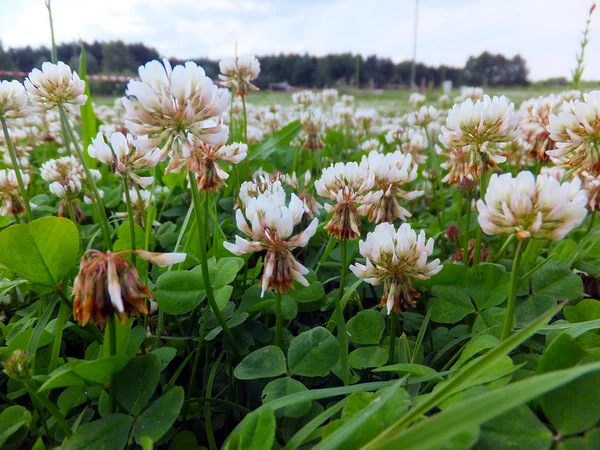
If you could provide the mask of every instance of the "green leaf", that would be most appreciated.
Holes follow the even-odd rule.
[[[168,314],[184,314],[196,308],[206,297],[203,280],[199,272],[195,271],[175,270],[165,273],[160,276],[157,281],[157,288],[155,294],[156,301],[161,309]]]
[[[217,289],[227,285],[232,282],[243,265],[244,260],[240,258],[230,257],[227,258],[221,258],[217,263],[215,276],[212,279],[211,277],[214,288]]]
[[[498,338],[494,336],[486,334],[482,334],[474,337],[463,349],[459,359],[454,366],[456,368],[462,367],[461,366],[474,356],[486,349],[492,348],[500,342]]]
[[[500,339],[502,325],[504,319],[505,309],[503,308],[493,307],[488,309],[481,311],[474,322],[472,332],[473,336],[484,334],[490,334]],[[513,317],[513,329],[516,322]]]
[[[234,371],[234,376],[239,379],[248,380],[262,378],[272,378],[283,374],[286,370],[286,364],[285,357],[282,350],[278,347],[273,345],[269,345],[253,352],[247,355],[236,367]]]
[[[564,309],[564,316],[569,322],[574,323],[585,322],[600,319],[600,301],[593,299],[584,299],[574,306],[566,306]]]
[[[73,267],[77,260],[79,249],[79,234],[76,226],[70,220],[56,217],[44,217],[25,224],[13,225],[0,233],[0,263],[19,275],[33,283],[49,287],[53,287],[60,283]]]
[[[29,411],[21,406],[17,405],[15,406],[10,406],[0,413],[0,448],[6,449],[18,448],[22,441],[27,435],[32,417]]]
[[[400,379],[391,387],[381,390],[375,398],[369,402],[368,406],[364,407],[349,419],[340,427],[314,447],[314,450],[330,450],[342,448],[348,440],[353,439],[356,430],[368,421],[381,409],[387,406],[387,402],[391,400],[396,392],[404,383],[405,379]]]
[[[155,442],[162,438],[169,430],[175,421],[183,405],[184,397],[184,393],[183,388],[177,386],[161,396],[150,405],[137,419],[134,426],[134,437],[139,444],[144,436]]]
[[[105,385],[110,383],[112,376],[121,370],[127,364],[128,358],[124,356],[112,356],[89,361],[84,361],[78,360],[72,361],[58,368],[50,374],[48,378],[39,389],[39,391],[44,391],[60,387],[73,386],[81,386],[95,384]]]
[[[590,373],[557,389],[542,396],[540,403],[545,415],[556,430],[563,435],[570,435],[579,433],[588,429],[600,420],[600,373]],[[553,374],[555,370],[576,366],[588,355],[583,348],[575,342],[573,338],[567,334],[561,332],[550,344],[546,349],[538,365],[538,372],[543,373],[548,372]]]
[[[531,288],[534,293],[539,295],[541,294],[550,296],[554,298],[558,301],[569,300],[573,300],[581,297],[583,290],[583,284],[581,278],[570,270],[569,265],[556,261],[550,261],[534,274],[531,280]]]
[[[84,157],[89,167],[94,167],[95,160],[88,155],[87,149],[98,132],[98,121],[93,110],[93,104],[88,82],[87,81],[87,73],[86,60],[87,54],[83,45],[80,46],[81,51],[79,63],[79,69],[78,74],[81,80],[85,82],[85,88],[84,93],[87,97],[86,103],[80,107],[81,121],[81,133]]]
[[[339,354],[339,346],[337,340],[329,331],[322,327],[317,327],[302,333],[291,341],[288,353],[288,362],[290,370],[296,375],[309,376],[326,376],[337,362]]]
[[[481,263],[471,268],[467,271],[466,282],[467,292],[473,299],[480,310],[500,305],[508,296],[508,285],[510,274],[506,272],[505,268],[501,265],[488,263]]]
[[[238,311],[251,313],[264,310],[274,305],[275,295],[270,291],[266,291],[263,297],[261,297],[261,288],[257,285],[255,285],[250,287],[244,292]]]
[[[310,282],[309,286],[304,286],[295,281],[295,287],[293,290],[289,290],[283,297],[288,297],[299,303],[308,303],[316,301],[323,297],[326,294],[322,285],[318,280],[315,280]]]
[[[379,344],[385,328],[385,319],[379,311],[372,309],[361,311],[349,320],[347,324],[347,331],[352,342],[356,344]]]
[[[362,448],[366,450],[381,449],[425,450],[437,448],[456,435],[488,421],[528,401],[582,376],[600,370],[600,362],[531,377],[488,392],[467,400],[454,403],[439,413],[429,417],[410,427],[397,432],[383,433]]]
[[[319,414],[307,423],[289,440],[283,450],[295,450],[312,435],[313,432],[327,420],[334,416],[345,404],[345,399],[326,409]]]
[[[479,441],[475,448],[481,449],[508,450],[519,450],[525,448],[529,450],[547,450],[551,448],[553,441],[553,435],[550,431],[527,406],[522,405],[498,416],[492,420],[485,423],[481,426],[481,432]]]
[[[557,300],[552,296],[541,294],[536,294],[529,297],[523,301],[519,302],[515,310],[516,324],[519,328],[525,326],[537,317],[556,306]]]
[[[139,414],[146,405],[154,393],[158,384],[161,368],[161,361],[155,354],[148,354],[143,356],[137,356],[129,361],[126,365],[115,378],[114,386],[117,393],[117,399],[122,406],[133,415]]]
[[[413,280],[413,286],[418,289],[440,285],[450,285],[458,287],[466,287],[466,276],[468,269],[465,265],[459,264],[444,264],[442,270],[427,280]]]
[[[398,432],[446,400],[454,394],[466,388],[476,379],[482,375],[500,359],[506,356],[509,352],[517,347],[531,336],[559,311],[563,304],[541,316],[525,328],[512,335],[488,352],[460,370],[457,374],[446,382],[441,388],[434,391],[400,418],[390,427],[380,434],[377,438],[370,442],[369,448],[379,447],[382,443],[387,441]]]
[[[386,363],[388,359],[388,351],[382,347],[374,346],[370,346],[366,347],[362,347],[355,350],[350,353],[348,359],[350,366],[356,369],[374,368],[379,367]]]
[[[281,149],[285,149],[298,134],[302,130],[302,126],[299,120],[294,120],[276,132],[272,134],[262,143],[255,145],[251,145],[248,154],[248,160],[253,161],[258,159],[263,160],[267,160],[272,153]]]
[[[432,299],[432,309],[431,320],[440,323],[455,323],[464,318],[468,314],[476,311],[471,301],[469,296],[464,289],[453,286],[436,285],[432,289],[432,293],[436,298]]]
[[[276,418],[272,409],[268,408],[262,408],[247,415],[241,423],[242,429],[238,447],[239,450],[271,450],[275,439]]]
[[[173,359],[176,355],[177,351],[174,347],[160,347],[151,351],[150,353],[158,357],[161,363],[161,371],[163,371]]]
[[[91,449],[98,450],[123,450],[127,444],[131,427],[133,422],[133,417],[123,414],[112,414],[98,420],[79,427],[70,439],[61,447],[65,450],[87,450]]]
[[[263,404],[265,405],[280,398],[293,394],[308,391],[308,389],[300,382],[288,377],[284,377],[272,381],[267,384],[262,392]],[[311,407],[311,400],[307,400],[276,410],[276,417],[283,417],[281,416],[296,418],[301,417],[307,414]]]
[[[407,375],[418,377],[438,375],[437,371],[430,367],[418,364],[399,363],[399,364],[390,365],[378,368],[373,370],[375,372],[389,372],[397,374],[400,376]],[[442,380],[442,376],[438,376],[440,377],[435,378],[437,381]]]

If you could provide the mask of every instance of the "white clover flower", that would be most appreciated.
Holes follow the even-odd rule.
[[[25,212],[25,204],[20,191],[15,171],[11,169],[0,170],[0,200],[1,204],[0,209],[0,215],[18,215]],[[22,178],[25,189],[29,185],[30,179],[29,175],[25,173],[22,173]]]
[[[516,135],[519,117],[514,111],[514,105],[504,96],[491,98],[485,94],[483,99],[474,103],[470,98],[460,104],[455,104],[449,113],[446,122],[446,126],[441,128],[440,141],[447,148],[454,147],[471,146],[472,161],[477,170],[478,177],[491,164],[504,162],[506,158],[498,144],[512,140]]]
[[[85,82],[80,79],[76,72],[72,72],[69,66],[60,61],[56,65],[49,62],[43,62],[41,71],[35,67],[25,80],[25,86],[30,100],[34,107],[39,111],[49,110],[60,106],[64,106],[71,110],[76,106],[82,106],[87,100],[85,93]]]
[[[369,153],[373,151],[381,151],[382,147],[381,144],[378,139],[374,138],[371,138],[361,143],[360,146],[361,151],[366,152],[364,153]]]
[[[367,260],[365,265],[357,263],[350,266],[350,270],[358,277],[370,284],[377,285],[384,281],[384,294],[381,300],[380,307],[386,306],[388,315],[392,310],[398,313],[410,306],[416,306],[416,300],[420,294],[412,287],[411,279],[424,280],[438,273],[442,268],[439,258],[428,263],[427,258],[433,254],[434,240],[431,238],[427,241],[423,230],[418,235],[409,224],[402,224],[397,230],[391,223],[381,223],[375,227],[374,231],[368,233],[366,239],[359,242],[359,252]]]
[[[520,129],[522,137],[531,145],[527,155],[531,158],[541,161],[547,161],[549,158],[547,151],[555,148],[555,142],[550,137],[550,133],[547,128],[551,114],[555,114],[559,112],[563,101],[562,97],[552,94],[546,97],[541,96],[538,98],[528,100],[522,103],[519,112],[521,116],[520,121]]]
[[[337,163],[323,170],[321,178],[315,182],[316,192],[322,197],[334,201],[334,204],[324,204],[325,210],[329,213],[333,212],[333,218],[324,226],[328,233],[339,239],[356,239],[360,234],[360,227],[359,214],[366,214],[366,209],[369,204],[378,202],[384,193],[382,190],[374,191],[375,179],[374,173],[365,171],[363,167],[354,162],[347,163]]]
[[[155,166],[166,157],[166,152],[162,151],[157,148],[151,149],[147,146],[142,144],[143,139],[134,140],[130,134],[125,135],[119,132],[112,133],[109,138],[110,146],[108,145],[102,132],[99,132],[88,147],[88,152],[89,156],[109,166],[114,173],[124,178],[130,178],[143,188],[149,185],[155,180],[152,176],[144,177],[139,176],[134,172]]]
[[[220,185],[227,185],[225,181],[230,175],[219,166],[219,161],[223,161],[232,164],[237,164],[246,158],[248,149],[247,145],[243,143],[233,143],[229,145],[210,145],[206,144],[195,136],[190,135],[187,142],[184,146],[184,154],[187,155],[187,168],[192,172],[196,174],[196,180],[198,187],[201,191],[219,190]],[[168,169],[176,171],[181,167],[171,167],[171,163]]]
[[[311,219],[318,215],[320,211],[323,207],[308,190],[312,176],[310,172],[307,169],[302,181],[297,177],[295,172],[290,176],[285,176],[285,182],[296,190],[297,196],[303,201],[304,207],[304,217],[307,219]]]
[[[334,124],[338,126],[347,127],[352,127],[354,124],[354,109],[350,106],[344,106],[344,104],[340,102],[335,105],[332,109],[333,117]]]
[[[354,96],[345,94],[341,96],[340,101],[345,107],[353,107],[354,105]]]
[[[580,173],[584,188],[588,198],[588,202],[587,207],[589,211],[596,211],[600,210],[600,177],[596,176],[596,177],[586,172]]]
[[[404,220],[412,216],[409,211],[399,204],[398,198],[410,201],[424,194],[424,191],[404,191],[403,187],[417,178],[418,165],[413,163],[411,155],[406,155],[399,151],[387,154],[383,154],[373,151],[363,157],[360,164],[362,172],[374,174],[374,189],[384,192],[377,202],[373,202],[366,205],[364,211],[370,221],[377,223],[386,222],[392,222],[397,218]]]
[[[76,179],[71,179],[63,183],[57,181],[53,182],[49,185],[49,189],[52,194],[59,198],[63,200],[72,200],[78,196],[82,189],[82,185],[80,180]]]
[[[550,133],[550,138],[556,142],[556,149],[548,150],[547,153],[555,164],[563,164],[578,170],[587,170],[596,173],[600,173],[600,91],[596,90],[583,95],[583,101],[578,100],[563,104],[561,111],[558,115],[550,115],[547,128]]]
[[[281,181],[277,180],[272,181],[267,177],[260,175],[252,180],[243,182],[240,187],[239,197],[245,208],[250,200],[250,199],[262,196],[269,199],[276,204],[281,206],[285,204],[286,194]]]
[[[572,230],[579,226],[587,215],[587,197],[585,191],[581,190],[581,182],[579,178],[561,184],[557,179],[547,174],[542,174],[535,177],[531,172],[523,171],[513,178],[512,174],[492,175],[485,197],[485,201],[479,200],[477,206],[479,213],[479,223],[485,234],[516,234],[518,239],[532,238],[558,240],[562,239]]]
[[[295,259],[290,250],[306,246],[316,231],[318,223],[317,219],[313,219],[307,228],[298,234],[292,237],[294,227],[300,223],[304,212],[303,202],[296,195],[292,194],[289,205],[274,203],[271,198],[261,194],[257,197],[249,199],[245,211],[245,216],[239,208],[236,212],[236,221],[238,227],[251,241],[236,235],[235,244],[224,242],[225,248],[234,254],[239,255],[266,250],[265,265],[261,281],[262,295],[269,289],[282,293],[294,287],[294,279],[306,287],[310,284],[303,275],[309,273],[307,269]]]
[[[471,146],[457,147],[443,148],[436,144],[436,153],[447,159],[439,166],[449,172],[442,178],[442,182],[454,185],[460,183],[465,177],[469,177],[471,174]]]
[[[222,85],[231,88],[235,88],[237,96],[246,96],[249,90],[258,90],[258,88],[252,84],[252,81],[257,78],[260,72],[260,65],[258,59],[253,56],[241,56],[243,57],[228,58],[220,61],[219,66],[221,73],[219,76]]]
[[[168,60],[164,59],[162,64],[154,59],[138,69],[140,81],[132,80],[127,85],[127,98],[122,99],[125,110],[125,124],[134,136],[148,136],[147,145],[151,148],[159,146],[169,149],[176,153],[181,150],[181,146],[190,133],[197,136],[208,144],[221,144],[227,141],[228,128],[222,124],[222,117],[229,107],[229,93],[224,89],[220,90],[206,74],[203,68],[190,61],[172,68]]]
[[[332,106],[337,102],[339,94],[337,90],[335,89],[323,89],[325,90],[321,91],[320,97],[323,104],[330,106]]]
[[[324,121],[325,119],[323,113],[319,108],[314,110],[308,110],[300,113],[300,121],[303,128],[303,148],[313,151],[323,148],[324,144],[321,138],[322,134],[324,131]]]
[[[429,130],[432,123],[436,123],[439,117],[438,111],[435,107],[431,106],[422,106],[421,108],[409,114],[408,119],[408,123],[411,125],[421,127],[425,129]]]
[[[402,153],[411,155],[417,164],[425,164],[428,158],[426,150],[428,149],[428,140],[424,130],[421,128],[407,128],[404,132],[399,135],[399,141],[397,147]]]
[[[314,92],[309,90],[301,91],[292,94],[292,100],[295,105],[301,109],[305,109],[313,106],[316,102],[316,96]]]
[[[7,119],[21,118],[26,116],[29,108],[28,105],[28,98],[27,93],[23,85],[19,82],[15,80],[11,81],[4,80],[0,82],[0,117]]]
[[[415,92],[410,95],[409,100],[408,100],[410,105],[415,109],[417,109],[424,105],[426,101],[426,97],[418,92]]]
[[[476,87],[463,86],[460,90],[461,94],[453,100],[456,103],[461,103],[469,99],[474,102],[479,101],[477,100],[482,100],[484,96],[484,92],[482,88]]]
[[[447,108],[449,105],[450,107],[450,99],[448,95],[444,94],[442,94],[438,99],[438,103],[441,108]]]
[[[359,134],[363,135],[368,134],[373,131],[374,126],[379,117],[376,110],[372,108],[360,108],[355,111],[354,120],[356,124],[359,129]]]

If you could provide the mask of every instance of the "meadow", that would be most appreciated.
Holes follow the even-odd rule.
[[[600,206],[600,89],[581,81],[584,44],[570,87],[483,88],[463,86],[450,92],[335,90],[259,91],[253,83],[260,73],[260,61],[251,55],[222,59],[219,78],[210,79],[194,61],[172,66],[167,59],[147,61],[120,97],[94,97],[87,83],[85,50],[74,68],[53,57],[23,79],[0,82],[0,361],[0,449],[226,449],[230,450],[437,449],[594,449],[600,446],[600,226],[595,214]]]

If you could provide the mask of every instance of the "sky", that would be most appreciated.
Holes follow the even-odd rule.
[[[348,52],[389,57],[395,62],[412,59],[415,9],[415,0],[94,0],[52,0],[56,42],[121,40],[128,42],[142,42],[157,49],[162,56],[182,58],[208,57],[216,59],[233,55],[237,41],[238,54],[308,53],[315,55]],[[519,53],[527,60],[531,79],[536,80],[559,76],[569,77],[592,0],[419,0],[419,12],[417,60],[432,65],[464,66],[468,57],[486,51],[512,56]],[[50,32],[44,0],[0,0],[0,39],[5,47],[48,45]],[[600,17],[593,17],[583,79],[600,79]]]

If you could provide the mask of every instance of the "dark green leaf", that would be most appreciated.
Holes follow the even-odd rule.
[[[309,391],[301,382],[300,382],[291,378],[286,377],[274,380],[267,384],[262,392],[263,404],[267,404],[277,399],[296,393]],[[276,410],[276,417],[291,417],[295,418],[304,416],[311,408],[311,400],[307,400]]]
[[[177,386],[161,396],[150,405],[137,419],[134,426],[134,437],[139,444],[142,438],[146,437],[155,442],[162,438],[169,430],[175,421],[183,405],[184,397],[184,393],[183,388]]]
[[[87,450],[91,449],[98,450],[123,450],[127,444],[132,423],[134,418],[124,414],[113,414],[90,423],[79,427],[73,435],[62,447],[65,450]]]
[[[467,273],[466,282],[467,292],[474,300],[479,310],[500,305],[508,296],[508,289],[509,273],[507,273],[503,266],[489,263],[481,263],[469,269]]]
[[[379,367],[386,363],[388,359],[388,350],[377,346],[369,346],[367,347],[362,347],[355,350],[350,353],[348,359],[350,366],[356,369],[374,368]]]
[[[195,271],[174,270],[163,274],[157,279],[157,288],[155,294],[156,300],[160,307],[165,313],[172,314],[184,314],[196,308],[204,299],[206,295],[202,278],[199,272]]]
[[[347,331],[352,342],[356,344],[379,344],[385,328],[385,319],[379,311],[372,309],[361,311],[349,320],[347,324]]]
[[[302,333],[293,339],[288,350],[288,362],[290,370],[296,375],[309,376],[323,376],[327,375],[338,360],[339,350],[339,346],[336,338],[328,331],[322,327],[317,327]]]
[[[247,355],[236,367],[234,373],[235,377],[239,379],[248,380],[262,378],[272,378],[283,374],[286,370],[286,364],[285,357],[282,350],[278,346],[270,345],[257,350]]]
[[[131,414],[136,415],[140,413],[153,395],[157,387],[161,369],[161,362],[157,355],[152,354],[148,354],[143,356],[138,356],[130,360],[115,378],[114,386],[116,390],[119,403],[128,410]]]
[[[456,323],[470,313],[476,311],[469,296],[464,289],[453,286],[437,285],[432,288],[432,293],[436,298],[432,299],[432,309],[431,320],[440,323]]]

